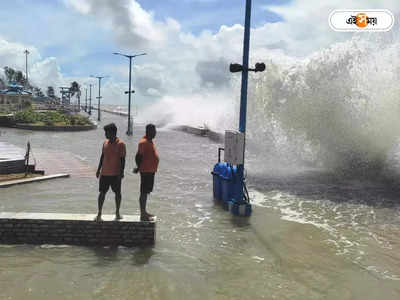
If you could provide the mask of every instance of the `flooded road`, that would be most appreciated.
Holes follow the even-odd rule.
[[[160,128],[155,141],[161,160],[154,191],[149,200],[149,211],[158,216],[157,237],[155,248],[96,248],[44,245],[39,246],[21,245],[0,245],[0,299],[256,299],[400,299],[400,191],[382,182],[339,178],[320,170],[292,170],[288,172],[262,171],[263,156],[250,153],[247,160],[248,184],[253,204],[253,215],[249,218],[236,218],[213,203],[211,169],[217,158],[217,144],[205,138]],[[105,113],[98,130],[73,133],[34,132],[2,128],[0,140],[22,147],[30,140],[39,167],[46,157],[60,161],[73,161],[72,170],[83,170],[71,174],[71,178],[18,186],[0,190],[0,211],[76,213],[96,213],[98,184],[94,173],[90,178],[90,170],[96,170],[104,137],[103,124],[113,121],[118,125],[120,137],[126,142],[128,151],[126,175],[122,187],[121,214],[137,214],[139,210],[138,199],[139,177],[131,173],[138,140],[144,133],[144,126],[135,125],[133,138],[125,136],[126,119]],[[103,213],[114,213],[113,195],[108,192]]]

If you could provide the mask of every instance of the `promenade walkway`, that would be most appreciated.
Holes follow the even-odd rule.
[[[34,151],[34,156],[37,162],[36,169],[40,170],[44,170],[46,174],[54,174],[65,173],[71,176],[76,177],[95,177],[95,173],[96,171],[95,167],[91,166],[85,161],[72,153],[64,151],[50,151],[43,149],[39,149]]]

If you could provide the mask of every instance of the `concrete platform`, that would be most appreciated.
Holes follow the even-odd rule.
[[[122,220],[114,221],[114,215],[103,215],[103,222],[94,222],[95,214],[71,214],[47,213],[2,212],[0,215],[0,244],[61,244],[87,246],[116,246],[120,245],[129,247],[136,246],[152,246],[155,242],[156,219],[152,221],[146,222],[140,221],[139,216],[133,215],[124,215]]]
[[[7,174],[24,172],[25,168],[25,150],[14,145],[4,142],[0,142],[0,174]]]
[[[17,160],[24,159],[26,150],[24,149],[8,143],[0,141],[0,161],[11,160]]]

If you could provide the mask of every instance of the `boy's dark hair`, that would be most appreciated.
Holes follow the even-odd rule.
[[[147,124],[146,127],[146,134],[150,132],[151,130],[155,130],[156,126],[155,128],[155,125],[150,123],[151,124]]]
[[[113,123],[109,123],[111,124],[108,124],[104,126],[104,129],[107,133],[107,131],[116,133],[117,131],[117,126]]]

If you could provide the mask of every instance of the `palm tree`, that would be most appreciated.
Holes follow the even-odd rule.
[[[80,98],[81,94],[80,85],[75,81],[71,83],[70,91],[70,95],[72,96],[76,95],[76,96],[78,100],[78,109],[80,112]]]

